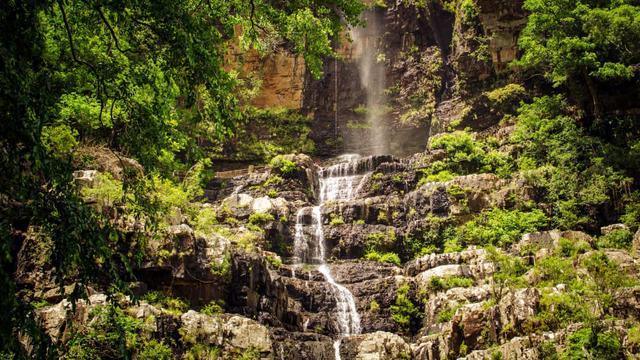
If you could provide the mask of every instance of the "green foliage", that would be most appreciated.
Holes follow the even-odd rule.
[[[376,313],[380,310],[380,306],[378,302],[374,299],[370,302],[369,310],[374,313]]]
[[[152,354],[160,356],[166,356],[168,348],[163,344],[152,341],[147,341],[139,334],[143,329],[143,322],[125,314],[120,308],[113,306],[99,306],[92,311],[90,315],[91,320],[86,327],[80,327],[74,332],[62,351],[65,359],[119,358],[130,358],[134,353],[143,356]]]
[[[447,307],[447,308],[439,312],[437,317],[437,321],[440,323],[451,321],[451,320],[459,308],[463,307],[460,303],[459,305],[451,307]]]
[[[298,167],[296,163],[292,161],[287,159],[281,155],[277,155],[269,162],[269,166],[274,169],[277,169],[283,176],[291,175],[297,171]]]
[[[512,83],[503,87],[495,89],[491,91],[484,94],[491,102],[498,104],[503,104],[520,99],[526,94],[526,90],[523,86],[519,84]]]
[[[330,225],[335,226],[339,225],[343,225],[345,223],[343,218],[332,213],[331,215],[330,213]]]
[[[224,279],[228,279],[231,274],[231,255],[227,251],[224,255],[220,262],[213,261],[210,265],[210,269],[213,274],[218,276]]]
[[[271,214],[269,213],[255,212],[251,214],[250,215],[248,219],[248,220],[250,224],[259,226],[267,224],[267,223],[275,221],[275,217]]]
[[[157,342],[156,340],[151,340],[146,344],[142,350],[135,359],[146,360],[168,360],[173,359],[173,354],[171,350],[168,346],[161,342]]]
[[[523,7],[530,12],[527,24],[520,37],[519,44],[524,53],[517,65],[544,70],[545,76],[557,87],[571,79],[590,77],[603,80],[620,79],[630,79],[635,74],[632,66],[640,60],[640,28],[637,24],[637,19],[640,14],[640,8],[635,3],[626,1],[596,1],[576,2],[568,0],[526,0]],[[626,48],[620,47],[620,44],[633,44]]]
[[[390,252],[382,253],[378,252],[374,250],[368,250],[365,255],[365,257],[367,260],[393,264],[397,266],[401,266],[401,261],[399,257],[396,253],[388,253]]]
[[[630,181],[623,173],[611,166],[612,162],[607,160],[607,152],[602,142],[586,134],[578,125],[575,120],[566,114],[567,105],[561,96],[537,98],[532,104],[522,106],[512,140],[520,149],[519,168],[524,171],[524,176],[543,196],[543,201],[552,205],[552,222],[554,226],[564,229],[578,228],[589,225],[594,226],[592,216],[587,216],[589,210],[603,205],[615,198],[614,194],[625,193],[625,188]]]
[[[216,360],[220,358],[221,354],[221,349],[216,346],[204,344],[198,343],[200,344],[193,344],[187,351],[184,355],[184,360]]]
[[[625,229],[618,229],[610,232],[602,236],[598,239],[597,244],[598,248],[607,248],[626,249],[630,249],[633,238],[633,234],[629,230]]]
[[[444,244],[455,236],[455,228],[451,219],[447,218],[433,216],[429,216],[422,224],[422,226],[414,228],[402,238],[402,257],[407,260],[410,260],[427,254],[436,252],[444,248]]]
[[[627,225],[630,229],[635,230],[640,229],[640,191],[636,191],[627,197],[627,203],[625,204],[624,213],[621,217],[620,220]]]
[[[84,187],[82,190],[82,196],[88,201],[97,203],[100,207],[104,208],[113,207],[118,204],[122,205],[125,198],[122,182],[114,179],[112,175],[108,173],[98,173],[95,178],[93,186]]]
[[[243,110],[241,117],[236,124],[235,130],[229,139],[222,139],[216,142],[214,157],[220,157],[225,159],[246,160],[257,160],[266,162],[278,155],[294,153],[312,154],[315,150],[315,143],[308,137],[311,130],[311,118],[303,115],[297,111],[284,108],[268,108],[262,109],[247,105]]]
[[[150,291],[143,296],[142,299],[154,305],[161,307],[174,314],[180,315],[188,310],[189,306],[184,300],[177,298],[170,297],[158,291]]]
[[[429,282],[428,289],[434,292],[445,291],[452,288],[461,287],[470,287],[474,285],[474,280],[470,278],[454,276],[440,278],[442,277],[432,277]]]
[[[218,314],[224,313],[224,303],[221,299],[216,301],[211,301],[211,302],[200,309],[200,313],[210,316]]]
[[[458,175],[464,175],[476,173],[484,173],[491,172],[503,177],[507,176],[511,173],[513,166],[513,162],[508,155],[499,152],[494,142],[490,141],[479,141],[471,134],[465,131],[453,131],[455,132],[442,134],[434,138],[430,139],[430,149],[444,149],[447,155],[445,159],[431,163],[427,169],[421,171],[428,179],[422,178],[419,185],[433,181],[447,181]]]
[[[521,258],[508,255],[492,247],[488,247],[487,250],[489,259],[494,265],[495,269],[492,281],[492,293],[493,299],[498,303],[507,290],[512,290],[517,287],[523,286],[525,282],[522,278],[527,269]]]
[[[523,234],[535,232],[546,227],[548,223],[548,219],[542,211],[535,209],[529,212],[525,212],[518,210],[504,210],[497,208],[478,214],[473,220],[466,223],[457,229],[457,234],[461,242],[465,244],[483,245],[487,244],[499,246],[507,246],[519,240]]]
[[[201,233],[209,235],[215,233],[215,226],[218,223],[217,218],[217,213],[213,208],[209,207],[204,207],[199,210],[196,215],[194,221],[194,227],[195,231]]]
[[[409,333],[411,327],[419,321],[421,315],[420,311],[411,300],[409,297],[410,288],[408,284],[403,284],[397,289],[395,302],[390,308],[392,319],[404,333]]]
[[[579,330],[570,335],[567,340],[568,346],[560,355],[560,360],[597,359],[605,360],[610,359],[618,359],[622,358],[622,347],[617,335],[612,331],[604,331],[598,327],[587,327]]]

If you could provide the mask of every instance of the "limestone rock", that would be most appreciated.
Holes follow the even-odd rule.
[[[601,233],[604,235],[608,234],[614,231],[621,230],[629,230],[629,229],[625,224],[617,223],[618,224],[613,224],[605,226],[600,228]]]
[[[191,310],[181,316],[181,320],[182,326],[180,330],[184,340],[192,344],[201,343],[223,347],[227,351],[234,352],[252,349],[264,354],[269,354],[272,350],[272,343],[269,331],[266,327],[253,320],[239,316],[226,314],[210,316],[206,315]]]
[[[380,360],[403,359],[409,359],[412,352],[410,347],[399,335],[380,331],[361,335],[354,335],[343,339],[340,348],[340,356],[345,359],[368,360]]]

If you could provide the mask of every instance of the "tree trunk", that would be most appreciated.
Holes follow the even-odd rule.
[[[598,96],[596,85],[593,80],[585,70],[583,70],[583,75],[590,95],[592,100],[593,112],[594,118],[597,120],[601,119],[602,116],[602,112]]]

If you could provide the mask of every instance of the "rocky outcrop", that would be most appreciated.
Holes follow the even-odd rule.
[[[222,348],[225,353],[230,354],[240,354],[249,350],[259,353],[261,358],[271,358],[273,344],[271,338],[269,330],[264,326],[253,320],[238,316],[225,314],[210,316],[198,313],[191,310],[180,316],[181,326],[179,331],[184,342],[190,344],[201,344],[217,346]]]
[[[408,359],[411,359],[411,347],[405,342],[403,338],[395,334],[379,331],[367,334],[350,336],[342,340],[340,347],[340,352],[341,358],[347,359],[364,360]]]

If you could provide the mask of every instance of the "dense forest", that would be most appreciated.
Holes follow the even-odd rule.
[[[634,359],[640,351],[640,0],[299,0],[293,1],[247,0],[122,1],[112,0],[5,0],[0,5],[0,279],[0,358],[129,359]]]

